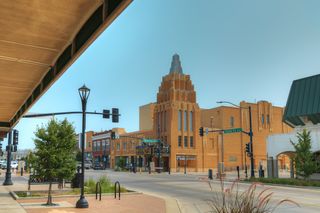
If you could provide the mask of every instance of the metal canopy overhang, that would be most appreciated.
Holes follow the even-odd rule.
[[[11,0],[9,1],[0,1],[0,116],[0,130],[3,134],[15,125],[21,117],[46,91],[84,51],[112,22],[133,0],[19,0]]]
[[[311,76],[293,81],[285,109],[283,119],[283,121],[292,127],[299,126],[304,126],[306,123],[311,121],[314,125],[320,123],[320,74]]]

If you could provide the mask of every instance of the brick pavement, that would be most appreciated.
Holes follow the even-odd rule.
[[[102,201],[96,201],[94,196],[85,196],[89,203],[89,209],[78,209],[74,207],[79,197],[53,198],[53,202],[63,202],[68,203],[70,207],[65,208],[61,207],[39,207],[41,204],[46,202],[46,198],[37,199],[14,200],[8,192],[11,191],[27,190],[27,184],[17,183],[14,182],[14,186],[4,186],[0,185],[0,213],[26,213],[24,212],[33,213],[69,213],[84,212],[123,213],[127,212],[134,213],[161,213],[170,212],[174,213],[179,212],[175,199],[169,198],[162,198],[150,195],[142,194],[134,194],[128,195],[122,194],[120,201],[113,198],[113,196],[102,196]],[[42,190],[48,190],[48,185],[31,185],[31,191]],[[19,204],[25,204],[27,203],[38,204],[34,206],[29,206],[24,208]],[[53,190],[57,190],[57,184],[53,185]],[[4,179],[2,173],[1,182]]]

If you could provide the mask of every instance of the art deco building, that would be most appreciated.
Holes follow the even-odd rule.
[[[157,137],[166,144],[171,145],[171,152],[170,157],[163,158],[163,166],[165,167],[169,164],[171,169],[175,170],[187,163],[191,169],[192,168],[197,169],[202,160],[200,155],[202,146],[201,147],[200,138],[198,133],[198,129],[200,126],[200,109],[196,101],[196,93],[189,75],[184,74],[179,57],[176,53],[172,59],[170,71],[167,75],[163,77],[157,96],[157,102],[154,109],[154,131]]]
[[[127,164],[145,167],[150,159],[150,156],[145,156],[139,151],[132,149],[143,146],[142,139],[147,138],[160,139],[164,146],[170,146],[170,155],[162,154],[160,163],[157,155],[154,155],[152,159],[155,167],[162,167],[164,171],[169,168],[173,171],[206,171],[211,168],[217,168],[219,162],[223,161],[226,169],[234,169],[238,166],[244,169],[244,165],[250,165],[249,160],[246,156],[245,149],[245,144],[249,142],[249,137],[243,133],[222,134],[222,130],[237,128],[241,128],[245,131],[249,132],[249,113],[247,107],[250,105],[252,109],[253,143],[255,164],[256,169],[260,165],[266,166],[267,157],[266,146],[266,139],[268,135],[278,133],[286,133],[292,130],[288,125],[282,122],[284,108],[273,106],[270,102],[264,101],[260,101],[256,103],[241,102],[238,107],[222,106],[210,109],[200,109],[196,99],[196,93],[193,85],[190,76],[184,73],[180,61],[179,57],[176,53],[172,59],[170,70],[168,74],[162,78],[162,81],[157,94],[157,101],[140,107],[140,131],[132,133],[127,133],[113,142],[113,151],[110,158],[115,160],[112,166],[116,165],[117,158],[125,157]],[[199,127],[203,127],[210,132],[203,137],[199,136]],[[127,148],[130,143],[130,149]]]

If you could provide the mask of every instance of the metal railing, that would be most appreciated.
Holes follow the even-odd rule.
[[[116,200],[117,186],[118,184],[118,195],[120,201],[120,193],[121,189],[120,191],[120,185],[119,181],[116,181],[114,187],[114,197]]]
[[[102,195],[101,190],[101,184],[102,183],[98,182],[96,184],[96,201],[98,198],[98,192],[99,194],[99,201],[101,201],[101,193]]]

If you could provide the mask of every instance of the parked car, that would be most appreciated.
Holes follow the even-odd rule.
[[[92,168],[92,162],[87,160],[88,161],[84,161],[84,165],[85,169],[89,169]]]
[[[16,161],[12,161],[11,164],[11,169],[17,169],[18,167],[18,162]]]
[[[95,170],[102,170],[103,168],[100,162],[95,162],[93,168]]]
[[[0,168],[2,169],[6,169],[7,165],[7,162],[5,160],[1,160],[0,163]]]
[[[1,168],[4,169],[8,168],[7,167],[7,161],[5,161],[2,165],[1,163]]]

